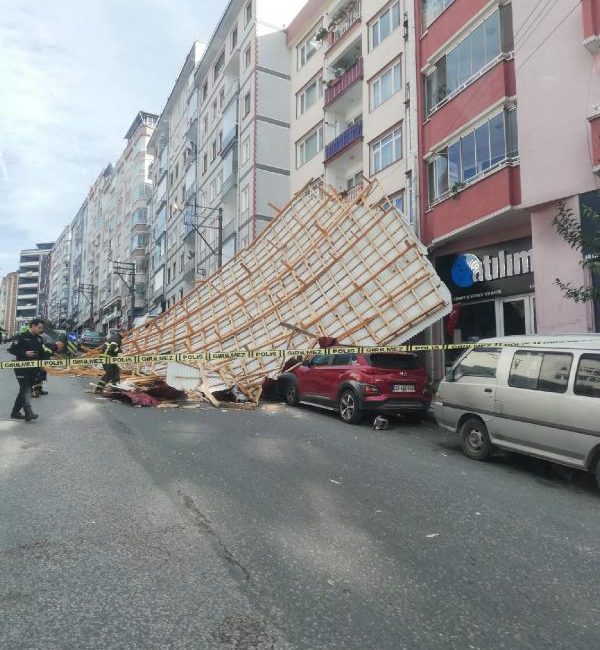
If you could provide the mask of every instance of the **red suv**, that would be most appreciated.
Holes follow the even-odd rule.
[[[278,385],[288,404],[293,406],[300,402],[338,411],[344,421],[351,424],[358,423],[366,411],[384,414],[402,415],[414,422],[420,422],[424,417],[431,401],[431,394],[427,372],[421,367],[418,357],[411,353],[367,353],[355,354],[316,355],[280,375],[278,379]]]

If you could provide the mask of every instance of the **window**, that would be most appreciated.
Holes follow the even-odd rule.
[[[423,26],[426,27],[430,25],[437,16],[441,14],[454,0],[422,0],[422,6]]]
[[[208,115],[205,115],[203,119],[203,131],[205,135],[208,133]]]
[[[147,208],[137,208],[133,213],[132,218],[133,224],[147,224]]]
[[[371,145],[371,173],[376,173],[402,158],[402,128],[398,127],[379,140]]]
[[[206,153],[203,156],[203,173],[204,175],[207,171],[208,165],[208,157]]]
[[[241,189],[240,198],[240,211],[242,215],[246,214],[249,209],[249,186],[247,185]]]
[[[250,90],[244,97],[244,108],[243,117],[247,117],[250,112],[251,106],[251,99]]]
[[[456,186],[465,184],[488,170],[517,156],[516,119],[516,108],[496,114],[477,127],[435,154],[428,164],[428,184],[430,204],[444,197],[451,191],[456,191]]]
[[[333,356],[332,365],[337,366],[343,366],[352,364],[356,358],[356,355],[352,354],[337,354]]]
[[[223,50],[219,56],[214,66],[213,71],[213,81],[217,82],[216,81],[220,75],[225,65],[225,51]]]
[[[217,110],[217,100],[215,99],[212,105],[212,119],[215,121],[218,113]]]
[[[389,197],[392,205],[404,215],[404,191],[401,191]],[[391,204],[385,201],[382,206],[384,210],[388,210]]]
[[[315,29],[297,48],[297,68],[300,69],[309,61],[319,48],[321,46],[322,42],[316,39],[317,29]]]
[[[357,171],[359,172],[354,173],[351,177],[346,179],[346,189],[349,190],[353,189],[354,187],[358,187],[362,186],[363,178],[362,171]]]
[[[583,354],[580,358],[575,379],[574,388],[574,394],[592,397],[600,397],[600,355],[588,354]]]
[[[298,142],[296,145],[296,153],[297,169],[313,158],[323,149],[323,127],[319,126],[318,128]]]
[[[502,51],[501,42],[501,22],[506,25],[506,30],[512,22],[509,12],[503,8],[497,10],[481,23],[453,48],[434,62],[432,72],[425,77],[426,103],[426,110],[429,115],[445,99],[464,85],[473,77],[481,72],[487,65],[496,60]]]
[[[202,100],[203,102],[207,100],[208,94],[208,81],[205,81],[202,88]]]
[[[311,358],[310,362],[312,366],[324,366],[329,365],[330,360],[332,355],[318,354]]]
[[[235,50],[238,40],[238,31],[237,26],[232,30],[231,35],[231,51]]]
[[[400,7],[399,2],[395,2],[379,15],[370,27],[371,45],[371,50],[375,48],[393,32],[400,24]]]
[[[250,67],[251,63],[251,47],[252,46],[248,45],[245,51],[244,56],[245,68],[246,68]]]
[[[241,158],[241,164],[244,164],[249,161],[250,157],[250,136],[247,136],[242,143]]]
[[[469,351],[460,361],[454,370],[454,378],[458,380],[462,377],[469,376],[492,378],[496,377],[497,366],[500,353],[498,348],[480,348]]]
[[[215,140],[213,140],[212,145],[212,160],[213,162],[216,158],[217,154],[217,141]]]
[[[297,115],[301,115],[307,111],[323,94],[323,83],[322,76],[319,76],[312,81],[302,90],[297,95]]]
[[[225,99],[225,93],[224,88],[221,88],[219,95],[219,108],[222,109],[223,109],[223,107]]]
[[[252,19],[252,3],[251,1],[247,3],[245,10],[245,26],[249,25]]]
[[[371,110],[373,110],[389,99],[394,94],[401,90],[401,63],[399,61],[387,68],[387,69],[371,82]]]
[[[565,353],[518,351],[514,355],[509,376],[508,384],[512,387],[556,393],[562,393],[566,392],[573,355]]]

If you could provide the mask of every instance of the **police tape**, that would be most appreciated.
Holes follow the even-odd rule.
[[[522,341],[518,342],[496,342],[440,344],[372,346],[342,346],[325,348],[260,350],[254,351],[249,350],[222,352],[212,352],[127,355],[118,357],[102,356],[90,358],[72,358],[41,360],[0,362],[0,370],[27,368],[73,368],[106,364],[142,365],[170,362],[189,364],[208,361],[225,361],[239,359],[284,359],[317,355],[410,352],[415,352],[485,348],[516,347],[546,345],[554,341]]]

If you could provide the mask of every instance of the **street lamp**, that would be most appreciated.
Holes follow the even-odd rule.
[[[216,208],[200,205],[195,202],[193,203],[187,203],[182,206],[176,203],[171,204],[174,210],[181,210],[186,207],[194,208],[194,214],[184,216],[184,225],[193,228],[196,233],[200,236],[213,255],[217,256],[217,267],[219,270],[222,266],[223,236],[223,210],[221,206]],[[208,210],[212,212],[217,212],[217,226],[210,226],[203,224],[199,226],[199,218],[197,213],[198,209]],[[218,240],[216,252],[199,228],[205,229],[206,228],[218,231]]]

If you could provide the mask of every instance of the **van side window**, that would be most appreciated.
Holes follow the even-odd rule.
[[[566,392],[573,357],[572,354],[548,352],[518,351],[514,355],[509,376],[508,384],[512,387],[558,393]]]
[[[478,348],[470,351],[459,363],[454,370],[454,375],[455,379],[459,379],[464,376],[471,376],[491,378],[496,377],[497,366],[500,353],[500,349],[496,348]]]
[[[600,397],[600,355],[584,354],[580,358],[575,379],[574,390],[574,394],[592,397]]]

